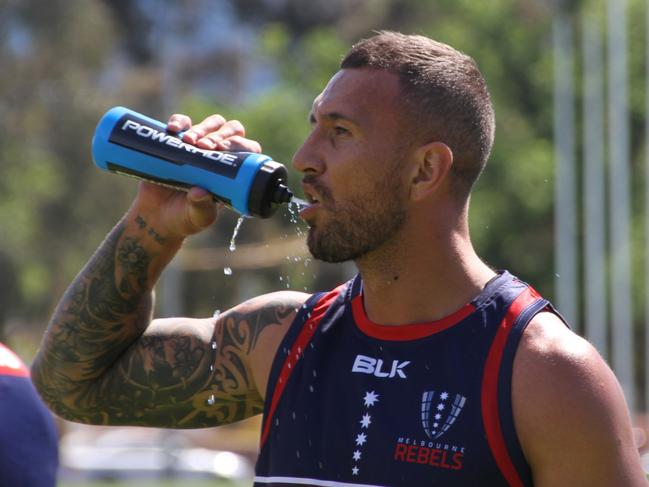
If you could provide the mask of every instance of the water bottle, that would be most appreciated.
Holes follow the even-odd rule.
[[[270,217],[282,203],[288,203],[293,195],[285,184],[287,179],[287,168],[265,155],[246,152],[233,152],[205,150],[183,142],[180,134],[169,133],[163,123],[123,107],[116,107],[109,110],[99,121],[92,142],[92,153],[95,164],[101,169],[138,178],[177,189],[188,190],[193,186],[199,186],[210,192],[214,198],[245,216]]]

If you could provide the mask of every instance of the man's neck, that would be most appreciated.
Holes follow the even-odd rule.
[[[394,243],[360,259],[356,262],[363,280],[363,295],[365,309],[369,319],[379,324],[392,325],[427,322],[436,320],[452,314],[480,294],[486,283],[495,276],[495,272],[480,260],[474,251],[468,238],[458,235],[452,235],[441,239],[419,239],[407,246]]]

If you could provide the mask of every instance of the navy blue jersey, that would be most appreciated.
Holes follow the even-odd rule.
[[[521,334],[533,316],[551,306],[530,287],[505,271],[489,282],[478,297],[451,316],[434,322],[383,327],[368,320],[362,302],[362,280],[358,277],[329,293],[315,295],[302,307],[280,346],[270,374],[262,426],[261,447],[256,469],[255,486],[269,485],[366,486],[414,487],[419,486],[531,486],[532,477],[515,432],[511,401],[512,366]]]
[[[0,486],[41,487],[55,487],[58,462],[58,436],[52,415],[42,402],[31,381],[28,370],[21,360],[9,349],[0,342]]]

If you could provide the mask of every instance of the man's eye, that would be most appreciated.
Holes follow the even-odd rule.
[[[336,135],[345,135],[349,134],[349,131],[345,128],[340,126],[336,126],[334,129]]]

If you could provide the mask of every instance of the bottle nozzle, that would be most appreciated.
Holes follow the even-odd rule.
[[[284,203],[288,203],[293,199],[293,194],[289,188],[285,184],[279,183],[276,187],[272,195],[271,200],[274,203],[280,204]]]

